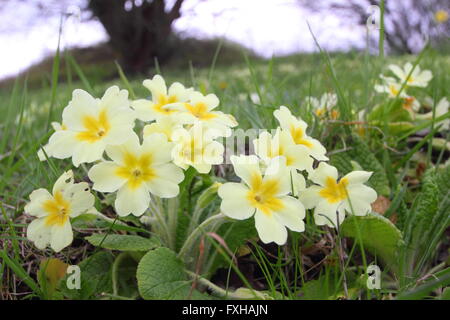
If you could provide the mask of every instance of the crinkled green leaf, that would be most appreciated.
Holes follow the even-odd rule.
[[[427,170],[424,176],[421,190],[418,195],[417,204],[413,212],[412,231],[412,236],[417,239],[430,228],[433,227],[431,223],[435,214],[436,214],[439,203],[439,189],[436,182],[434,170]]]
[[[145,238],[140,236],[134,235],[104,234],[96,234],[86,237],[85,239],[95,246],[99,246],[101,243],[101,247],[107,249],[123,251],[147,251],[155,248],[160,246],[160,242],[154,237],[150,238]]]
[[[141,260],[137,269],[137,276],[139,292],[144,299],[185,299],[189,298],[196,299],[207,299],[207,296],[195,290],[191,291],[192,280],[190,281],[185,271],[183,262],[177,256],[175,252],[165,247],[162,247],[148,252]]]
[[[353,238],[358,241],[361,240],[365,249],[382,259],[385,263],[394,268],[397,264],[397,259],[400,247],[403,243],[402,234],[390,220],[376,213],[371,213],[365,216],[351,216],[344,220],[340,228],[343,236]]]
[[[450,190],[450,165],[448,165],[444,168],[441,168],[436,170],[436,182],[439,192],[441,196],[445,196]]]

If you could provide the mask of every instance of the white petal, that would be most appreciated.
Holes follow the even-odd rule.
[[[427,83],[431,80],[433,76],[431,71],[427,70],[425,70],[421,73],[420,77],[420,81]]]
[[[60,251],[71,244],[73,240],[73,233],[71,225],[69,221],[67,221],[64,225],[60,226],[56,225],[52,226],[51,231],[50,247],[56,252]]]
[[[116,175],[116,171],[119,166],[113,162],[109,161],[105,161],[95,165],[89,170],[88,175],[89,179],[93,182],[93,189],[102,192],[113,192],[119,189],[126,181],[126,180]]]
[[[138,100],[132,101],[131,106],[135,111],[136,113],[137,118],[142,121],[151,121],[155,119],[155,115],[152,111],[152,107],[154,104],[153,102],[145,99],[140,99]]]
[[[110,158],[117,164],[121,165],[125,164],[125,157],[130,154],[136,155],[140,155],[141,150],[141,146],[139,140],[139,138],[136,133],[130,132],[126,141],[119,145],[108,145],[106,148],[106,152],[109,158]]]
[[[48,142],[47,144],[40,148],[37,153],[38,157],[40,161],[46,161],[48,157],[49,158],[53,157],[53,149],[54,145],[50,145]],[[45,150],[45,154],[44,152]]]
[[[62,130],[60,131],[55,131],[49,139],[49,143],[48,145],[51,149],[51,156],[60,159],[64,159],[73,156],[75,146],[81,143],[76,138],[76,133],[71,131]]]
[[[90,209],[94,206],[95,198],[90,192],[89,185],[85,182],[80,182],[82,183],[77,183],[66,189],[63,195],[65,199],[67,199],[70,203],[70,217],[75,217],[85,212]]]
[[[216,165],[224,163],[223,162],[223,160],[224,146],[220,143],[216,141],[212,141],[212,142],[207,143],[204,148],[201,161],[202,161],[207,164],[212,164]]]
[[[350,197],[350,199],[345,200],[344,205],[345,210],[350,214],[353,214],[357,216],[363,216],[370,212],[371,210],[371,203],[354,197]],[[351,206],[350,204],[351,201]]]
[[[165,198],[171,198],[177,196],[179,193],[179,188],[178,184],[184,179],[184,175],[182,170],[173,164],[170,163],[154,167],[157,177],[150,180],[147,184],[149,191],[154,194],[160,197]]]
[[[115,203],[115,207],[118,215],[121,216],[126,216],[130,214],[137,216],[141,215],[149,208],[150,198],[149,191],[146,185],[143,183],[137,188],[132,188],[127,184],[123,186],[119,189]]]
[[[326,200],[321,200],[317,205],[314,211],[315,224],[320,225],[327,225],[331,227],[337,227],[337,214],[338,208],[341,203],[339,202],[334,203],[330,203]],[[339,219],[339,224],[341,224],[343,220],[340,214]]]
[[[230,157],[230,161],[232,162],[236,175],[242,179],[247,185],[251,185],[252,177],[257,176],[261,176],[261,172],[259,166],[259,159],[255,156],[234,156],[234,155]]]
[[[153,102],[157,103],[158,100],[160,95],[162,95],[166,96],[167,94],[167,88],[165,82],[165,81],[162,76],[158,75],[155,75],[152,80],[148,80],[148,79],[143,81],[143,85],[148,89],[150,90],[152,94],[152,98]]]
[[[284,245],[287,240],[287,232],[286,227],[279,223],[272,213],[272,215],[267,215],[258,210],[255,214],[255,226],[258,232],[258,234],[262,242],[265,243],[275,242],[279,245]]]
[[[338,173],[336,168],[324,162],[320,162],[319,166],[309,175],[309,179],[315,183],[319,184],[320,185],[325,186],[327,178],[331,178],[335,180],[336,181],[338,177]]]
[[[406,77],[404,72],[399,66],[395,65],[390,65],[389,68],[400,80],[404,81]]]
[[[211,170],[212,165],[211,164],[201,163],[194,163],[190,165],[198,171],[198,172],[202,174],[206,174],[210,172]]]
[[[178,82],[174,82],[169,88],[168,93],[169,96],[173,96],[176,97],[177,102],[187,102],[192,91],[192,89],[186,89],[182,84]]]
[[[44,217],[33,220],[28,226],[27,231],[27,238],[34,243],[37,248],[42,250],[45,249],[50,242],[51,234],[51,227],[45,226],[45,217]]]
[[[92,143],[88,142],[83,142],[76,145],[73,152],[72,161],[75,167],[78,167],[82,163],[90,163],[101,159],[103,155],[105,148],[105,143],[101,140]]]
[[[249,189],[242,184],[238,183],[233,183],[229,182],[231,183],[226,183],[220,186],[218,190],[218,195],[222,200],[221,207],[221,211],[226,215],[234,219],[241,220],[247,219],[251,217],[254,213],[256,209],[252,207],[246,197]]]
[[[72,170],[68,170],[61,175],[54,184],[52,192],[54,194],[56,194],[56,192],[60,192],[64,193],[64,191],[74,183],[74,178]]]
[[[99,108],[107,108],[108,115],[112,116],[120,112],[129,108],[128,94],[128,90],[120,90],[118,86],[112,86],[106,90],[103,96],[100,101]]]
[[[131,125],[118,125],[120,126],[116,126],[108,132],[108,135],[104,137],[103,141],[104,141],[105,145],[119,145],[124,143],[135,135],[135,133],[133,130],[133,126]]]
[[[208,108],[208,111],[210,111],[218,106],[220,102],[218,98],[215,94],[210,94],[206,95],[204,100]]]
[[[291,182],[293,190],[293,194],[294,196],[298,196],[300,191],[301,192],[304,191],[306,187],[306,183],[305,179],[303,175],[297,172],[298,171],[294,169],[292,170],[291,171]]]
[[[173,148],[174,144],[169,142],[166,135],[159,133],[152,133],[154,134],[146,135],[144,138],[142,146],[143,153],[150,153],[152,156],[152,164],[154,165],[166,163],[171,161],[171,152]]]
[[[370,203],[374,202],[377,198],[377,194],[375,190],[365,185],[359,184],[361,185],[351,185],[347,187],[347,190],[350,198],[355,198]]]
[[[327,156],[326,157],[326,152],[327,152],[324,146],[317,140],[309,137],[305,137],[306,142],[307,141],[311,144],[308,148],[311,155],[313,157],[317,160],[322,161],[327,161],[329,160]]]
[[[298,200],[290,196],[286,196],[279,199],[283,202],[283,208],[280,210],[274,213],[274,215],[279,222],[283,225],[294,231],[299,232],[304,232],[305,226],[303,220],[305,217],[305,209],[302,203]]]
[[[253,144],[255,151],[256,154],[263,159],[267,159],[271,153],[272,145],[272,137],[270,133],[266,131],[265,131],[260,134],[258,138],[253,140]]]
[[[286,166],[286,161],[285,157],[277,157],[272,159],[266,169],[265,174],[263,181],[265,183],[269,181],[275,181],[277,186],[277,190],[275,194],[277,196],[282,196],[287,194],[292,191],[292,184],[290,171]]]
[[[73,90],[72,98],[67,107],[63,111],[62,116],[63,122],[69,130],[80,131],[84,130],[83,120],[85,116],[92,116],[96,117],[99,109],[97,100],[85,91],[80,89]]]
[[[285,106],[280,106],[280,108],[279,109],[274,111],[274,115],[283,129],[288,130],[292,127],[291,126],[297,127],[298,126],[302,128],[304,133],[306,129],[306,123],[302,122],[304,121],[299,121],[296,117],[292,115],[291,111]]]
[[[44,202],[52,199],[52,195],[45,189],[41,188],[41,189],[34,190],[30,195],[30,202],[25,205],[24,210],[26,214],[38,217],[43,217],[47,215],[48,214],[43,208],[43,204]]]
[[[321,199],[318,194],[321,189],[321,187],[313,185],[301,192],[300,191],[299,199],[307,209],[310,209],[316,206]]]
[[[344,176],[342,179],[347,179],[350,185],[353,184],[361,184],[366,182],[371,177],[372,173],[373,172],[361,171],[353,171]]]
[[[313,160],[310,156],[309,149],[302,145],[292,145],[294,146],[287,147],[284,153],[288,161],[287,165],[296,169],[301,170],[306,170],[310,172],[313,166]]]

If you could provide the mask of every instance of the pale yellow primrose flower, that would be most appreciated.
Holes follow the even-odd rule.
[[[320,100],[311,96],[307,96],[304,101],[313,108],[314,112],[318,117],[322,117],[329,113],[332,119],[336,119],[338,115],[336,110],[331,110],[336,106],[338,98],[336,94],[330,93],[325,93],[321,96]]]
[[[221,164],[223,161],[224,146],[213,139],[220,135],[221,132],[217,133],[214,129],[203,128],[202,123],[197,123],[188,130],[183,128],[181,128],[175,131],[172,136],[172,140],[176,143],[172,151],[172,158],[174,163],[181,168],[186,169],[190,166],[194,167],[199,173],[207,173],[210,171],[213,164]]]
[[[286,166],[294,169],[312,171],[313,160],[310,156],[309,150],[306,146],[299,144],[295,144],[292,137],[289,133],[278,128],[274,136],[267,132],[262,132],[257,139],[254,139],[253,142],[256,154],[267,164],[273,159],[282,156],[286,158]]]
[[[95,198],[90,192],[87,182],[74,183],[73,178],[73,173],[69,170],[59,177],[54,186],[51,195],[47,190],[42,188],[34,191],[30,194],[30,201],[24,208],[25,213],[37,217],[30,224],[27,229],[27,238],[35,244],[38,249],[45,249],[49,243],[52,249],[57,252],[70,245],[73,239],[73,234],[70,219],[88,211],[93,209]]]
[[[422,71],[417,64],[414,70],[410,76],[408,76],[413,68],[412,64],[408,62],[404,65],[403,69],[396,65],[390,65],[389,68],[395,75],[400,80],[400,84],[406,83],[407,86],[412,87],[426,87],[433,76],[431,71],[427,70]]]
[[[270,166],[277,165],[272,162],[277,161],[283,156],[285,164],[288,169],[292,180],[293,194],[298,195],[299,190],[305,189],[306,185],[303,175],[299,174],[296,170],[303,170],[312,171],[313,160],[310,156],[309,150],[303,145],[296,145],[289,133],[278,128],[274,136],[267,132],[261,133],[258,138],[253,140],[255,152],[263,161],[266,166]]]
[[[375,91],[379,92],[380,93],[387,93],[390,98],[394,98],[398,97],[403,98],[407,98],[408,96],[406,93],[406,87],[400,92],[401,86],[402,88],[402,83],[398,83],[397,80],[391,77],[386,77],[382,75],[379,76],[382,80],[382,84],[378,84],[374,86]]]
[[[66,126],[66,130],[58,130],[49,138],[49,145],[51,156],[60,159],[72,157],[73,164],[77,167],[82,163],[89,163],[101,159],[107,145],[115,145],[120,144],[129,139],[133,132],[135,113],[129,106],[128,97],[128,92],[125,90],[120,90],[116,85],[107,89],[104,95],[101,99],[96,99],[83,90],[77,89],[73,92],[72,99],[64,110],[62,116],[64,125]]]
[[[187,124],[191,121],[184,121],[187,120],[182,118],[184,117],[180,117],[180,114],[175,114],[173,115],[169,115],[165,117],[159,119],[155,122],[144,126],[143,133],[144,137],[150,134],[155,133],[161,133],[165,135],[169,141],[171,141],[173,133],[177,130],[183,127],[184,124]]]
[[[117,196],[115,202],[115,207],[116,211],[119,216],[125,216],[131,214],[138,216],[142,215],[147,209],[151,200],[150,193],[163,198],[173,198],[179,194],[179,188],[178,184],[184,179],[183,171],[171,163],[171,151],[173,146],[164,135],[155,133],[145,137],[142,146],[139,142],[139,137],[134,133],[129,140],[120,145],[106,147],[106,153],[112,161],[104,161],[95,165],[89,170],[88,175],[93,184],[93,189],[102,192],[114,192],[118,190]]]
[[[231,136],[231,130],[229,129],[238,125],[238,123],[232,115],[225,114],[220,111],[212,111],[219,106],[220,101],[215,94],[209,94],[205,96],[198,92],[194,92],[190,94],[189,101],[185,103],[171,105],[175,108],[185,114],[187,114],[193,118],[196,123],[202,123],[204,128],[211,128],[219,131],[221,136],[226,137]]]
[[[149,90],[151,91],[152,96],[152,100],[142,99],[136,100],[131,103],[131,106],[136,110],[137,118],[143,121],[150,121],[159,119],[159,118],[178,113],[178,110],[173,109],[168,105],[179,102],[187,102],[190,94],[194,90],[191,88],[185,88],[180,82],[175,82],[170,86],[168,90],[165,81],[162,76],[156,75],[150,80],[148,79],[143,81],[143,85]]]
[[[47,142],[47,144],[40,149],[39,149],[37,154],[40,161],[44,161],[47,159],[45,155],[46,154],[48,158],[49,157],[52,157],[52,148]],[[51,124],[54,130],[55,131],[66,130],[67,128],[65,125],[57,122],[52,122]],[[45,154],[44,153],[45,150]]]
[[[336,168],[322,161],[314,172],[309,175],[309,179],[316,184],[311,186],[301,193],[299,198],[308,210],[314,208],[314,213],[315,223],[318,225],[327,225],[331,227],[336,227],[338,223],[337,218],[337,214],[339,214],[339,225],[343,222],[346,212],[360,216],[366,215],[371,209],[371,203],[375,201],[377,197],[375,190],[363,184],[369,179],[372,173],[364,171],[354,171],[347,174],[338,181],[338,173]]]
[[[290,133],[291,136],[295,143],[296,144],[305,146],[308,150],[310,155],[317,160],[328,160],[328,157],[325,156],[326,150],[319,141],[310,137],[306,133],[307,125],[304,121],[293,116],[288,108],[282,105],[279,109],[274,111],[274,115],[278,121],[282,129]]]
[[[305,210],[303,204],[295,198],[288,195],[291,190],[291,182],[288,169],[282,165],[275,170],[268,168],[263,176],[256,156],[231,156],[231,161],[233,164],[236,175],[242,179],[242,183],[226,183],[220,186],[218,193],[222,200],[221,207],[221,211],[230,218],[241,220],[248,219],[254,215],[255,219],[255,226],[258,232],[260,239],[265,243],[275,242],[279,245],[285,244],[287,240],[287,232],[286,227],[294,231],[303,232],[305,228],[303,220],[305,216]]]

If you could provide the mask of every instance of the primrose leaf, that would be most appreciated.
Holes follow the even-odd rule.
[[[112,250],[127,251],[147,251],[156,248],[160,246],[160,241],[153,237],[151,238],[145,238],[140,236],[134,235],[104,234],[95,234],[84,238],[88,241],[95,246],[100,246],[104,248]]]
[[[185,268],[183,263],[177,256],[175,252],[165,247],[162,247],[148,252],[141,260],[138,266],[136,275],[138,282],[138,288],[140,293],[143,298],[148,300],[155,299],[161,299],[163,300],[172,299],[176,300],[189,298],[194,299],[208,299],[209,297],[195,290],[191,290],[192,283],[185,272]]]
[[[358,241],[361,241],[366,250],[379,257],[388,265],[394,269],[397,264],[397,257],[400,247],[404,244],[401,233],[390,220],[376,213],[370,213],[365,216],[351,216],[346,219],[339,228],[343,236],[353,238]]]

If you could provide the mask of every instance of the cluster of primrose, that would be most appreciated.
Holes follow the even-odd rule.
[[[216,140],[220,137],[229,137],[238,124],[234,117],[215,110],[220,101],[215,94],[204,95],[177,82],[173,83],[168,89],[163,78],[157,74],[152,80],[144,80],[143,85],[151,91],[152,100],[145,99],[130,101],[126,90],[121,90],[115,86],[108,88],[101,99],[96,99],[83,90],[74,90],[72,99],[62,112],[62,122],[53,124],[55,130],[48,143],[37,153],[42,161],[50,157],[61,159],[70,158],[75,168],[81,164],[94,163],[87,172],[94,191],[105,193],[116,193],[114,207],[117,214],[122,217],[132,214],[136,216],[151,215],[152,200],[160,198],[176,198],[180,193],[179,185],[184,179],[184,170],[193,167],[200,173],[209,173],[212,166],[223,163],[224,146]],[[354,171],[340,178],[335,167],[327,164],[326,150],[319,141],[307,135],[307,124],[302,120],[293,116],[287,107],[282,106],[273,113],[279,124],[274,134],[264,131],[253,142],[255,155],[234,155],[230,157],[236,175],[241,178],[241,183],[228,182],[220,185],[218,192],[221,202],[219,218],[247,219],[253,216],[260,239],[265,243],[274,242],[282,246],[287,240],[287,228],[297,232],[304,232],[305,209],[314,209],[315,224],[336,227],[343,222],[346,214],[365,215],[371,210],[371,203],[377,199],[376,191],[363,184],[371,177],[371,172]],[[73,235],[70,219],[84,213],[96,212],[93,195],[87,182],[74,183],[73,173],[70,169],[57,180],[51,193],[44,189],[34,190],[30,196],[30,201],[25,207],[26,213],[37,218],[28,225],[27,236],[40,249],[44,249],[49,245],[56,253],[72,243]],[[141,139],[135,132],[135,119],[151,123],[144,126]]]

